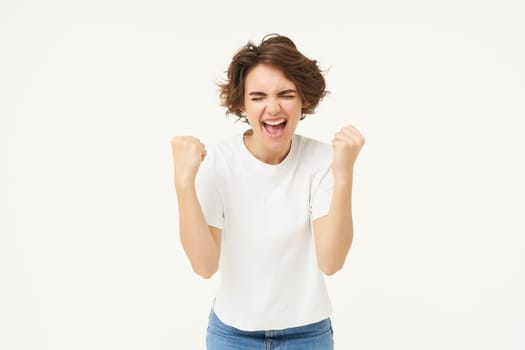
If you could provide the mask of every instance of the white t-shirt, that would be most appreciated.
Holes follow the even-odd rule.
[[[328,214],[333,188],[333,175],[331,169],[333,154],[331,145],[296,134],[292,138],[291,148],[285,159],[278,165],[270,165],[255,158],[244,145],[243,134],[239,134],[207,147],[207,154],[196,177],[196,191],[202,209],[208,224],[222,230],[222,241],[219,267],[220,281],[214,304],[214,311],[222,322],[242,330],[276,330],[314,323],[330,316],[332,309],[325,285],[324,275],[319,269],[315,250],[312,221]]]

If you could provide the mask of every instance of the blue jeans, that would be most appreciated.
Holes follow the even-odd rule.
[[[334,346],[333,335],[333,331],[330,318],[311,324],[303,326],[289,328],[281,330],[243,331],[227,325],[220,321],[212,308],[210,313],[206,339],[207,350],[333,350]]]

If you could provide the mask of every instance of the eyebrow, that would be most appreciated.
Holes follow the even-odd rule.
[[[281,91],[277,94],[279,95],[283,95],[291,93],[297,93],[297,91],[293,89],[287,89],[282,91]],[[258,91],[254,91],[247,94],[250,96],[266,96],[266,93]]]

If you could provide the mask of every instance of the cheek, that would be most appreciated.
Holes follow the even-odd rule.
[[[290,112],[295,114],[298,113],[300,114],[302,109],[302,105],[296,101],[287,101],[283,106],[286,110]]]
[[[245,105],[245,112],[251,119],[255,120],[259,119],[260,114],[261,114],[261,107],[253,104],[247,104],[249,105]]]
[[[251,114],[258,114],[263,108],[263,104],[252,103],[248,103],[247,105],[246,103],[246,110],[248,113],[251,112]]]

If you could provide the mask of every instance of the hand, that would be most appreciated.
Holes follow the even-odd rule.
[[[332,141],[333,153],[333,158],[332,169],[334,176],[334,181],[345,182],[351,181],[353,174],[353,167],[356,159],[361,149],[365,142],[365,138],[361,135],[357,129],[352,126],[346,126],[336,133]]]
[[[175,136],[171,140],[175,177],[175,185],[187,185],[193,183],[201,163],[204,159],[206,155],[206,150],[204,144],[201,143],[199,139],[191,136]]]

